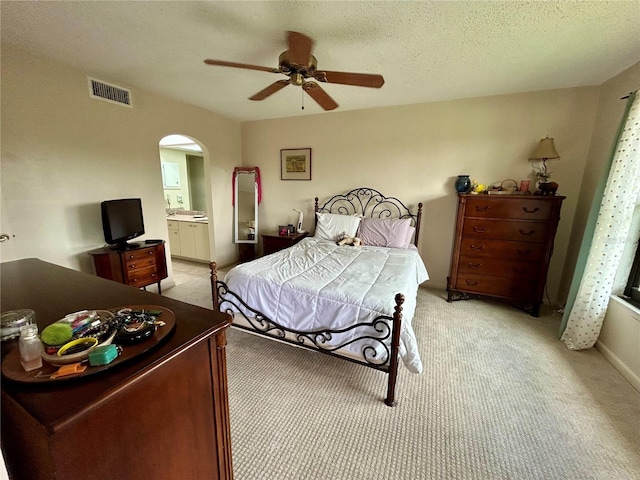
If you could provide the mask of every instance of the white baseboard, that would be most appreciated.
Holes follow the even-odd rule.
[[[599,341],[596,342],[596,347],[601,354],[624,376],[639,393],[640,391],[640,377],[637,375],[624,363],[608,348],[604,344]]]

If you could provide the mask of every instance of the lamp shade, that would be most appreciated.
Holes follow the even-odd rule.
[[[559,159],[560,156],[556,150],[554,143],[554,139],[548,137],[541,139],[539,144],[537,148],[533,154],[529,159],[529,161],[541,161],[552,159]]]

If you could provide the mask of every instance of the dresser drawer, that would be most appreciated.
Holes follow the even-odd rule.
[[[488,257],[492,257],[522,261],[536,262],[542,260],[544,255],[544,245],[537,243],[529,243],[514,241],[508,241],[478,238],[471,238],[467,237],[462,239],[460,250],[460,256]]]
[[[546,224],[538,222],[516,221],[509,221],[493,219],[476,219],[470,218],[465,221],[463,228],[463,237],[479,237],[530,242],[544,242],[547,228]]]
[[[455,287],[456,290],[473,293],[509,298],[515,300],[528,300],[535,297],[535,280],[472,274],[459,274]]]
[[[515,260],[507,260],[502,258],[482,257],[461,256],[459,260],[459,274],[465,273],[515,278],[533,278],[538,274],[539,264],[535,262]]]
[[[177,231],[179,228],[179,221],[175,220],[167,220],[168,231],[169,230],[173,230]]]
[[[156,268],[154,264],[153,266],[145,268],[137,269],[127,272],[127,284],[134,286],[145,286],[158,281],[158,276]]]
[[[550,216],[552,206],[551,202],[541,199],[524,198],[520,199],[508,199],[484,196],[476,196],[468,199],[465,211],[465,217],[500,218],[508,219],[539,220],[546,221]]]
[[[142,258],[150,258],[148,257],[154,258],[155,252],[154,246],[153,247],[145,248],[128,251],[125,254],[125,259],[127,263],[133,260],[139,260]]]
[[[148,255],[138,259],[128,260],[126,266],[127,271],[154,266],[156,265],[156,261],[155,256],[148,256]]]

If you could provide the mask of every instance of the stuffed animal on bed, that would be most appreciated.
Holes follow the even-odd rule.
[[[356,237],[351,237],[346,234],[346,232],[342,232],[338,237],[336,244],[341,246],[345,245],[352,246],[361,246],[362,242],[360,238]]]

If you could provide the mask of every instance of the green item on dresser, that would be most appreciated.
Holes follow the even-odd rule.
[[[47,345],[61,345],[68,342],[73,336],[71,325],[67,323],[57,322],[45,327],[40,336],[43,343]]]

